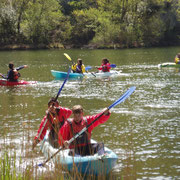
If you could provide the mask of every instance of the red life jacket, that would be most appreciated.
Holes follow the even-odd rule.
[[[84,145],[90,144],[90,139],[89,138],[90,134],[88,132],[88,128],[87,130],[76,138],[72,143],[72,144],[75,148],[79,146],[86,146]],[[71,126],[71,130],[72,136],[74,136],[79,132],[74,132],[72,122],[68,120],[67,121],[70,125]],[[86,125],[87,126],[88,125],[87,120],[88,119],[85,119]]]
[[[19,76],[20,78],[20,74],[15,68],[13,71],[13,78],[14,80],[18,80]]]

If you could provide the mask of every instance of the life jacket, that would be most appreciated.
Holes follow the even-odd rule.
[[[58,140],[58,133],[60,129],[64,124],[65,123],[65,119],[66,118],[62,117],[63,119],[64,120],[60,122],[59,119],[59,115],[58,117],[60,110],[58,107],[56,110],[56,115],[58,116],[54,116],[53,114],[53,117],[50,118],[48,117],[48,119],[51,125],[51,129],[49,135],[49,137],[51,145],[53,145],[53,147],[57,148],[59,147]],[[50,116],[51,116],[49,113],[48,116]]]
[[[19,76],[20,78],[20,73],[15,69],[13,69],[13,78],[14,80],[18,80]]]
[[[180,58],[176,57],[175,59],[175,63],[178,64],[180,64]]]
[[[82,73],[82,65],[76,65],[76,73]]]
[[[71,66],[73,67],[71,68],[74,74],[75,73],[85,73],[82,71],[86,71],[82,69],[85,69],[83,64],[81,65],[76,64]]]
[[[108,63],[106,64],[102,64],[102,71],[105,72],[109,72],[110,66],[110,64]]]
[[[88,144],[90,144],[89,135],[90,135],[88,131],[88,128],[87,130],[77,137],[72,143],[72,145],[76,148],[79,146],[84,146]],[[78,132],[76,133],[74,132],[72,122],[69,120],[66,121],[70,124],[71,128],[71,132],[74,137]],[[86,127],[88,125],[87,120],[84,116],[85,123],[86,121]]]

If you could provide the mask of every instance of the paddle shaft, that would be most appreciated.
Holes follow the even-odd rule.
[[[71,71],[71,66],[68,70],[67,76],[66,77],[60,89],[59,90],[55,99],[55,102],[57,100],[60,94],[60,93],[62,90],[69,76],[69,74]]]
[[[105,112],[109,110],[122,102],[126,99],[134,92],[135,88],[136,87],[131,87],[129,90],[116,101],[102,112],[102,113],[89,124],[85,127],[78,133],[67,142],[69,144],[71,143],[84,132],[95,122],[101,117],[105,114]],[[51,156],[43,163],[42,163],[37,166],[43,166],[57,154],[62,150],[65,148],[61,147],[57,150],[58,151]]]
[[[69,68],[67,75],[62,85],[59,90],[55,99],[56,102],[58,98],[67,80],[69,76],[70,70],[71,72],[71,68]],[[44,128],[48,120],[47,116],[45,121],[46,122],[44,122],[40,132],[37,138],[37,140],[39,140],[43,130],[44,130]]]

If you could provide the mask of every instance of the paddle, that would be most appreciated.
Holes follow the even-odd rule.
[[[86,66],[88,67],[85,67],[86,72],[87,71],[91,69],[93,67],[89,66]],[[93,72],[90,72],[95,78],[96,76]]]
[[[75,64],[72,60],[70,56],[66,53],[64,53],[64,54],[69,61],[71,61],[72,64]]]
[[[116,66],[116,64],[111,64],[110,67],[115,68]]]
[[[86,66],[88,67],[85,67],[86,72],[87,71],[91,69],[93,67],[89,66]]]
[[[96,121],[101,117],[103,116],[106,111],[111,109],[112,108],[116,106],[122,102],[126,99],[133,93],[136,88],[137,87],[132,87],[128,90],[116,101],[105,110],[104,109],[103,113],[98,116],[98,117],[85,127],[78,133],[68,141],[68,144],[72,143],[73,141],[83,133]],[[61,147],[54,153],[54,154],[47,159],[44,163],[41,163],[37,166],[43,166],[57,154],[62,150],[65,148]]]
[[[62,85],[59,90],[55,99],[56,102],[58,98],[67,80],[69,76],[69,74],[71,71],[71,66],[68,70],[67,75]],[[37,138],[38,141],[39,139],[46,124],[48,120],[47,116],[46,119],[43,125],[39,134]],[[33,148],[34,150],[34,147]]]

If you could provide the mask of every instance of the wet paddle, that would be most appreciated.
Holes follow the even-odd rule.
[[[73,141],[83,133],[96,121],[105,114],[106,111],[109,110],[114,107],[116,106],[125,100],[133,93],[136,88],[137,87],[132,87],[124,93],[120,98],[107,108],[105,109],[107,110],[104,110],[102,114],[99,116],[93,121],[85,127],[78,133],[68,141],[68,144],[72,143]],[[38,166],[43,166],[50,160],[54,157],[62,150],[65,148],[61,147],[51,156],[43,163],[38,164]]]
[[[67,75],[62,85],[59,90],[55,99],[55,102],[57,100],[66,82],[69,76],[69,74],[71,71],[71,66],[68,70]],[[39,133],[38,138],[37,136],[37,140],[39,140],[43,130],[48,120],[47,116],[46,119],[42,127],[40,132]],[[35,145],[33,148],[34,150]]]

